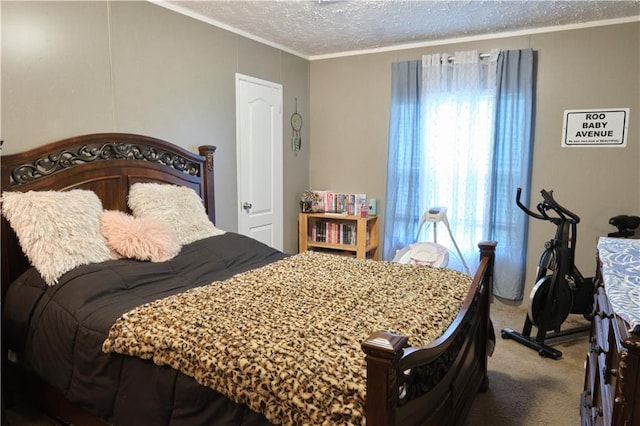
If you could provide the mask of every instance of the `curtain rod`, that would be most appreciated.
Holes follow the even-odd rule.
[[[479,55],[480,59],[482,59],[490,57],[491,54],[489,53],[482,53],[480,54]],[[454,60],[454,56],[449,56],[447,59],[448,62],[452,62]]]

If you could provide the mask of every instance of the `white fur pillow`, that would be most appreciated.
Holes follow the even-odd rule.
[[[128,204],[136,218],[154,218],[162,220],[170,224],[177,236],[179,242],[183,245],[208,237],[224,234],[222,230],[216,228],[207,215],[201,198],[193,189],[176,185],[153,183],[137,183],[131,186],[128,197]]]
[[[50,191],[4,192],[2,199],[2,212],[16,233],[23,251],[48,285],[54,285],[63,274],[80,265],[102,262],[113,258],[100,231],[100,218],[103,208],[100,200],[93,191],[75,189],[68,191]]]
[[[101,217],[102,232],[105,237],[109,248],[122,257],[154,262],[163,262],[171,259],[179,253],[181,246],[174,231],[166,222],[154,218],[140,219],[119,211],[105,211]]]

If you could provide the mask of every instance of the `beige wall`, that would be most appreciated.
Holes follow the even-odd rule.
[[[577,264],[585,276],[592,276],[595,269],[595,246],[597,237],[616,230],[608,224],[608,219],[617,214],[640,215],[639,164],[640,157],[638,127],[640,104],[640,23],[623,24],[445,45],[314,61],[311,65],[311,114],[313,118],[311,132],[310,185],[318,189],[329,188],[342,191],[364,192],[379,200],[379,214],[384,212],[391,69],[391,62],[418,59],[424,54],[474,49],[487,52],[490,48],[512,49],[532,47],[537,53],[537,75],[535,133],[532,183],[533,203],[537,203],[540,189],[552,189],[560,203],[580,215],[582,220],[578,227]],[[582,108],[620,108],[630,108],[628,146],[624,148],[560,148],[564,110]],[[555,228],[548,223],[531,220],[527,267],[527,296],[533,284],[533,275],[545,240],[551,237]]]
[[[283,84],[285,222],[284,251],[297,252],[297,216],[299,195],[308,185],[309,125],[303,126],[303,150],[296,158],[290,148],[291,130],[288,119],[295,109],[294,99],[298,97],[298,110],[307,120],[309,113],[309,61],[147,2],[87,2],[22,2],[4,1],[0,3],[2,24],[2,97],[1,136],[4,141],[3,155],[19,152],[49,142],[81,134],[100,132],[127,132],[144,134],[171,141],[194,152],[200,144],[217,145],[216,170],[217,225],[231,231],[237,230],[235,95],[235,72]]]

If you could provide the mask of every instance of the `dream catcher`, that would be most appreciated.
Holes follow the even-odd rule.
[[[292,129],[293,130],[292,135],[292,149],[296,156],[298,154],[301,148],[302,141],[301,140],[301,136],[300,132],[302,127],[303,121],[302,116],[298,113],[297,108],[297,98],[295,98],[295,111],[292,115],[290,120]]]

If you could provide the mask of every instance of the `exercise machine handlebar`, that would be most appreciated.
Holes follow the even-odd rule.
[[[551,207],[554,210],[564,218],[566,218],[561,214],[563,213],[571,218],[576,224],[580,222],[580,217],[574,213],[557,203],[553,197],[553,191],[547,191],[543,189],[541,193],[543,197]]]
[[[528,215],[537,219],[542,220],[550,221],[554,222],[559,219],[564,220],[570,219],[570,221],[576,224],[580,222],[579,216],[562,206],[553,198],[553,191],[540,190],[543,198],[543,201],[537,204],[536,208],[539,213],[534,212],[521,203],[521,197],[522,189],[517,187],[516,202],[517,206]],[[550,216],[546,213],[550,210],[554,211],[557,216],[558,217]]]

